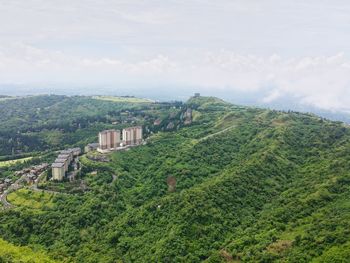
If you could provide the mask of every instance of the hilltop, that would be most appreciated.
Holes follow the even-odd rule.
[[[35,192],[35,207],[28,202],[24,205],[2,212],[0,218],[0,237],[16,245],[41,246],[53,260],[72,262],[113,262],[117,259],[124,262],[345,262],[350,256],[350,173],[350,130],[340,122],[332,122],[314,115],[291,112],[282,112],[234,105],[214,97],[193,97],[183,104],[156,104],[149,102],[121,104],[117,101],[105,101],[88,98],[54,98],[55,105],[67,105],[73,101],[75,106],[69,109],[75,117],[79,112],[100,120],[97,128],[108,127],[127,111],[134,111],[131,121],[142,124],[148,132],[146,145],[108,155],[108,162],[100,162],[84,154],[80,159],[84,167],[80,175],[87,185],[88,191],[77,194],[57,194],[53,196],[49,206],[37,204],[40,200]],[[86,134],[92,137],[92,125],[62,133],[67,137],[81,135],[72,144],[79,143]],[[88,111],[92,106],[101,110],[93,115]],[[42,124],[43,115],[35,115],[38,123]],[[108,113],[108,122],[100,118]]]

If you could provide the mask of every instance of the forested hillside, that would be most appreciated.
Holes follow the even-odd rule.
[[[97,97],[73,96],[43,95],[41,96],[14,97],[0,101],[0,159],[34,155],[45,150],[50,151],[72,145],[78,145],[82,147],[88,143],[96,141],[98,131],[105,129],[114,128],[135,123],[143,124],[149,121],[150,123],[160,116],[164,118],[171,112],[172,108],[182,104],[176,102],[169,104],[163,103],[154,103],[148,100],[129,97]]]
[[[117,122],[131,122],[141,117],[140,112],[152,103],[146,100],[133,100],[130,98],[120,98],[117,103],[110,101],[104,97],[94,97],[72,96],[74,97],[51,95],[43,95],[41,96],[33,96],[13,98],[2,101],[0,101],[0,155],[17,155],[46,150],[52,150],[66,145],[77,144],[83,145],[90,141],[96,140],[96,135],[99,130],[113,127],[112,123]]]
[[[154,119],[169,115],[175,128],[154,130],[148,134],[147,144],[124,151],[112,153],[108,162],[93,161],[85,155],[81,157],[83,168],[81,175],[89,190],[78,194],[55,194],[49,206],[18,206],[0,213],[0,237],[17,246],[41,247],[52,259],[63,262],[348,262],[350,254],[350,129],[341,123],[325,120],[316,116],[292,112],[282,112],[236,106],[215,98],[195,97],[169,114],[170,109],[142,103],[143,110]],[[192,110],[192,123],[184,124],[183,117],[187,108]],[[118,102],[96,100],[96,108],[102,103],[113,106]],[[115,112],[108,109],[108,118],[114,118],[120,114],[119,108]],[[55,121],[48,117],[46,122],[53,127],[60,118]],[[82,107],[77,101],[77,106],[72,112]],[[31,127],[23,126],[23,130],[29,131]],[[42,118],[38,117],[35,123],[41,123]]]

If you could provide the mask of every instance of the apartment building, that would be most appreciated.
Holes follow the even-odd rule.
[[[115,149],[120,146],[121,140],[120,135],[120,131],[118,130],[107,130],[100,132],[98,138],[99,136],[99,149],[103,151],[106,150],[111,150]]]
[[[137,145],[141,143],[142,141],[142,126],[134,126],[136,127],[131,127],[123,129],[122,133],[123,143],[124,146],[131,145]]]
[[[72,160],[72,155],[70,154],[59,154],[57,157],[57,159],[66,159],[68,163],[69,164]]]
[[[63,157],[61,158],[66,158],[63,156],[69,157],[67,158],[69,163],[73,160],[73,152],[70,150],[64,150],[60,152],[59,156]],[[57,157],[59,158],[61,157]]]
[[[77,160],[75,157],[79,156],[81,153],[81,149],[77,147],[78,148],[72,148],[60,151],[60,153],[57,157],[55,161],[52,165],[52,178],[53,180],[62,181],[68,171],[69,167],[69,165],[73,162],[74,158],[75,158],[74,164],[76,164]]]
[[[62,181],[65,176],[65,164],[63,163],[53,163],[52,166],[52,174],[53,180]]]
[[[66,151],[71,151],[72,153],[73,157],[79,156],[81,153],[81,148],[77,147],[75,148],[66,149],[68,150]]]
[[[65,170],[67,173],[68,169],[68,164],[69,166],[68,161],[66,158],[55,158],[57,159],[53,162],[56,163],[64,163]]]

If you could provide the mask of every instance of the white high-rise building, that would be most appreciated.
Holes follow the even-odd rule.
[[[53,163],[52,166],[52,174],[53,180],[62,181],[65,176],[65,164],[63,163]]]
[[[102,150],[110,150],[115,149],[120,146],[121,139],[120,136],[120,131],[118,130],[106,130],[99,133],[99,149]]]
[[[124,146],[125,145],[137,145],[141,143],[142,141],[142,126],[134,126],[136,127],[131,127],[123,129],[122,136]]]

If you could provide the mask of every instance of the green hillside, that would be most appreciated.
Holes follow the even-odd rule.
[[[113,101],[92,98],[94,97],[76,96],[41,95],[37,96],[20,97],[9,100],[0,101],[0,157],[3,155],[9,155],[20,154],[37,151],[50,150],[70,144],[80,144],[95,140],[96,135],[99,130],[113,127],[112,123],[116,121],[129,121],[128,116],[121,116],[122,111],[135,111],[136,113],[152,102],[143,100],[143,103],[137,103],[133,100],[129,99]]]
[[[350,257],[350,130],[341,123],[331,122],[312,115],[290,112],[282,112],[236,106],[216,98],[200,97],[191,99],[177,112],[169,112],[169,107],[160,108],[156,113],[151,105],[143,111],[154,117],[169,115],[176,124],[175,129],[150,133],[146,145],[111,154],[109,163],[93,161],[85,156],[81,157],[84,167],[81,175],[89,190],[82,194],[58,194],[53,196],[49,206],[36,205],[32,208],[27,204],[0,213],[0,237],[17,245],[41,245],[52,258],[59,261],[68,260],[76,262],[347,262]],[[183,121],[183,116],[188,108],[192,109],[193,123],[186,125]]]

